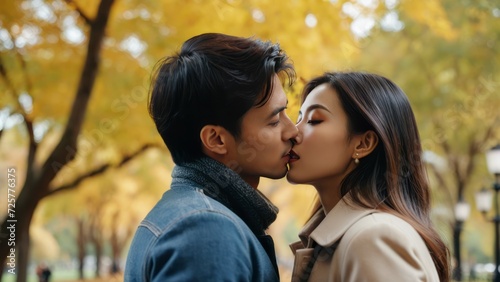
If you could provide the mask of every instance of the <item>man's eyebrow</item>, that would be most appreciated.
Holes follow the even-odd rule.
[[[329,109],[328,109],[324,106],[320,104],[315,104],[311,105],[304,111],[307,112],[317,109],[322,109],[326,111],[331,113]],[[299,114],[303,114],[302,113],[299,109]]]
[[[268,115],[268,119],[270,119],[279,113],[283,111],[287,108],[288,103],[288,99],[286,102],[286,106],[277,108],[273,110],[269,116]]]

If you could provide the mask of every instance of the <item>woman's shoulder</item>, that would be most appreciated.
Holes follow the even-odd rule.
[[[332,262],[339,271],[341,276],[350,281],[368,280],[387,281],[440,281],[431,256],[423,240],[414,228],[406,221],[394,215],[382,212],[375,212],[362,218],[350,227],[341,239],[337,248],[335,256]]]
[[[423,240],[414,227],[409,223],[400,217],[384,212],[376,212],[363,217],[350,227],[344,235],[342,239],[344,247],[350,248],[362,245],[376,244],[380,246],[384,245],[397,246],[404,248],[411,249],[415,248],[420,249],[426,249],[426,246]]]
[[[423,239],[413,227],[406,221],[394,215],[382,212],[376,212],[362,218],[349,228],[341,239],[337,249],[337,262],[345,273],[350,273],[352,269],[363,269],[363,274],[358,273],[354,275],[365,275],[369,277],[378,277],[380,281],[439,281],[432,258]],[[396,280],[387,280],[391,277]]]

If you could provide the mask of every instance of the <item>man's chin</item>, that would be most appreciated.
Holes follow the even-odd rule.
[[[288,171],[288,169],[286,166],[281,172],[267,174],[269,175],[262,176],[270,179],[280,179],[286,176]]]

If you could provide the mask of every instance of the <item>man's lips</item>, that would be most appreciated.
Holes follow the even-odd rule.
[[[298,155],[292,150],[290,150],[289,154],[288,154],[290,158],[289,160],[289,164],[290,163],[294,162],[300,159],[299,155]]]

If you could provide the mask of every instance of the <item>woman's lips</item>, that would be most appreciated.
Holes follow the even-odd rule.
[[[298,155],[292,150],[290,150],[289,154],[288,154],[290,158],[289,160],[289,164],[290,163],[294,162],[300,159],[299,155]]]

